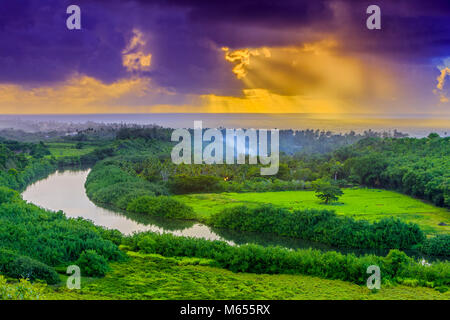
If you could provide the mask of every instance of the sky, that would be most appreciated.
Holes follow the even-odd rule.
[[[402,114],[426,114],[438,117],[450,115],[450,0],[423,1],[417,0],[375,1],[317,0],[238,0],[216,1],[185,0],[16,0],[0,2],[0,114],[111,113],[178,112],[247,113]],[[381,9],[381,30],[370,30],[366,27],[367,7],[376,3]],[[81,8],[81,30],[69,30],[66,25],[68,6],[74,4]]]

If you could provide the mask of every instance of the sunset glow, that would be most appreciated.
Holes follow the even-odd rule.
[[[218,4],[208,8],[208,15],[196,16],[204,9],[196,4],[174,5],[175,10],[168,4],[157,2],[141,5],[134,1],[117,2],[113,7],[97,1],[80,1],[83,8],[82,30],[66,30],[62,6],[58,1],[48,0],[54,9],[35,16],[30,14],[33,8],[39,11],[38,4],[31,4],[30,12],[20,13],[14,4],[9,4],[10,19],[18,20],[18,26],[4,19],[0,31],[3,41],[0,57],[0,112],[4,114],[48,113],[139,113],[143,112],[282,113],[387,113],[449,115],[449,88],[447,79],[450,75],[449,59],[450,45],[447,38],[450,31],[440,8],[431,6],[425,10],[418,1],[406,1],[404,6],[392,7],[386,2],[384,9],[386,16],[381,30],[370,30],[357,22],[365,17],[364,7],[348,1],[324,1],[317,4],[292,5],[289,9],[299,13],[299,19],[288,16],[283,22],[270,15],[270,6],[261,5],[259,19],[236,10],[211,21],[208,16],[224,9]],[[428,41],[427,49],[423,49],[422,39]],[[306,6],[311,6],[310,10],[302,11]],[[124,11],[130,19],[123,19]],[[301,17],[310,23],[302,23]],[[35,35],[34,40],[26,40]]]

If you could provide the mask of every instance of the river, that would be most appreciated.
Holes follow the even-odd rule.
[[[333,250],[345,253],[352,252],[357,254],[370,253],[385,255],[387,251],[381,250],[351,250],[339,249],[316,243],[299,239],[282,237],[268,234],[241,232],[212,228],[202,224],[192,221],[167,219],[152,217],[142,214],[134,214],[100,207],[90,201],[86,194],[84,184],[91,169],[57,171],[46,178],[28,186],[22,194],[23,199],[43,208],[55,211],[61,210],[70,218],[82,217],[91,221],[96,225],[112,229],[116,229],[127,235],[137,232],[148,231],[163,233],[170,233],[175,235],[225,241],[232,245],[250,243],[255,243],[263,245],[277,245],[292,249],[303,248],[312,248],[324,251]]]
[[[136,214],[104,208],[96,205],[87,197],[84,185],[90,169],[78,170],[57,171],[46,178],[29,185],[22,194],[23,199],[43,208],[55,211],[61,210],[70,218],[82,217],[91,221],[96,225],[112,229],[116,229],[127,235],[140,231],[167,232],[179,236],[184,236],[225,241],[231,244],[256,243],[264,245],[280,245],[292,248],[299,248],[312,247],[320,249],[327,249],[327,246],[296,239],[273,236],[265,234],[239,232],[220,229],[216,230],[205,225],[193,221],[177,220],[152,217],[142,214]]]

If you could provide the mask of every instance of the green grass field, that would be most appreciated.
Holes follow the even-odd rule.
[[[269,203],[291,209],[298,209],[311,208],[335,210],[339,214],[370,221],[378,220],[384,217],[397,217],[405,221],[417,223],[427,234],[444,233],[450,233],[450,226],[438,226],[440,222],[450,225],[450,213],[447,209],[438,207],[396,192],[377,189],[344,189],[344,194],[337,203],[326,205],[321,203],[313,191],[295,191],[252,193],[197,194],[176,196],[180,200],[194,208],[200,219],[204,219],[226,207],[245,205],[251,206],[263,203]]]
[[[45,299],[186,299],[294,299],[298,300],[305,299],[437,299],[449,300],[450,292],[442,293],[430,288],[410,287],[401,285],[389,286],[382,286],[378,292],[373,293],[365,287],[338,280],[327,280],[315,277],[298,275],[265,275],[242,273],[235,273],[222,269],[207,266],[208,261],[194,258],[166,258],[161,256],[132,253],[132,258],[126,262],[112,264],[113,271],[107,274],[105,278],[86,281],[84,278],[81,283],[81,290],[74,290],[70,291],[63,286],[55,288],[48,288],[45,295]]]
[[[94,146],[84,145],[82,149],[75,149],[76,143],[57,142],[53,142],[51,143],[46,143],[49,147],[49,151],[51,152],[51,155],[57,158],[64,157],[80,156],[88,153],[93,151],[96,147]]]

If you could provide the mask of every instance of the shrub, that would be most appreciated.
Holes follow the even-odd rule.
[[[395,277],[401,271],[407,269],[411,264],[412,266],[413,259],[407,256],[404,252],[397,250],[390,250],[388,254],[384,259],[385,263],[385,272],[389,274],[391,277]]]
[[[173,176],[169,181],[169,187],[172,192],[176,194],[195,193],[211,192],[215,192],[220,191],[221,187],[220,183],[221,179],[217,177],[213,176],[204,175],[192,176],[183,174]]]
[[[168,191],[164,185],[153,183],[147,181],[127,172],[109,161],[105,161],[96,165],[88,176],[85,184],[87,196],[94,202],[101,204],[113,206],[126,211],[128,204],[137,198],[144,196],[167,195]]]
[[[6,187],[1,186],[0,189],[0,204],[7,202],[10,202],[20,200],[20,196],[18,192],[14,190],[10,189]]]
[[[421,251],[426,254],[429,255],[436,255],[446,257],[450,257],[450,235],[438,235],[436,236],[425,240]]]
[[[94,226],[91,222],[79,218],[75,219],[69,219],[61,212],[51,212],[40,208],[31,204],[26,204],[23,200],[16,203],[4,203],[0,205],[0,243],[3,248],[8,249],[37,260],[48,265],[53,266],[70,263],[76,260],[82,252],[89,249],[94,250],[108,260],[117,260],[121,258],[122,254],[115,244],[102,238],[102,228]]]
[[[182,256],[201,258],[214,260],[220,267],[228,269],[234,272],[242,272],[276,274],[302,274],[318,276],[323,278],[344,280],[360,284],[365,284],[368,276],[366,272],[369,265],[376,265],[380,267],[383,281],[407,279],[418,279],[420,284],[425,286],[432,282],[437,286],[448,286],[450,282],[450,265],[446,262],[434,263],[430,266],[425,266],[412,260],[401,251],[393,250],[385,257],[381,257],[373,255],[356,256],[352,254],[345,255],[334,251],[325,252],[309,249],[291,250],[279,247],[265,247],[253,244],[238,246],[232,246],[224,242],[175,236],[168,234],[161,234],[145,232],[124,238],[123,244],[128,248],[147,253],[154,253],[169,257]]]
[[[372,248],[403,249],[409,248],[420,243],[424,240],[424,233],[414,224],[408,224],[396,219],[391,218],[383,219],[378,222],[370,223],[346,217],[337,216],[333,211],[312,209],[291,211],[271,205],[262,205],[252,208],[241,206],[227,208],[211,216],[209,223],[215,227],[246,231],[273,233],[282,236],[287,236],[324,243],[335,247],[354,248]]]
[[[55,270],[47,265],[31,258],[24,256],[19,255],[11,251],[3,249],[0,249],[0,269],[1,273],[13,278],[22,279],[20,278],[27,279],[34,281],[38,279],[44,280],[49,284],[55,284],[60,281],[59,277]]]
[[[83,276],[102,277],[110,270],[106,259],[98,254],[93,250],[86,250],[81,254],[79,259],[74,263],[80,267],[81,273]]]
[[[43,295],[43,291],[44,287],[40,286],[33,285],[28,281],[24,279],[20,279],[19,283],[12,284],[8,284],[5,278],[0,275],[0,300],[36,300],[40,299]]]
[[[138,213],[145,213],[153,216],[157,216],[169,218],[188,219],[194,219],[196,216],[194,210],[189,206],[173,198],[165,196],[156,197],[146,196],[142,196],[131,201],[127,207],[127,211]]]

